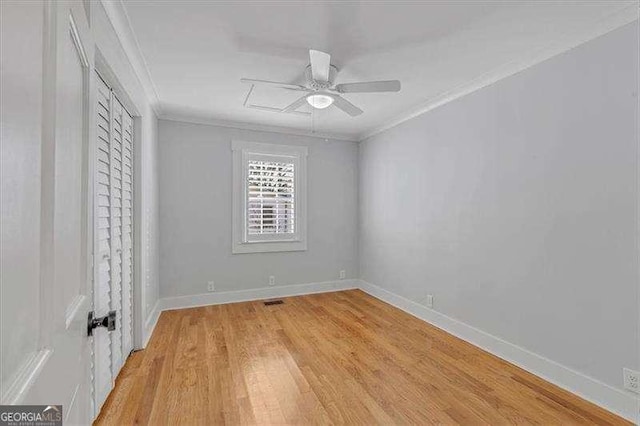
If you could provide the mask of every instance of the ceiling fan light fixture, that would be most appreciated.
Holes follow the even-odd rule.
[[[312,94],[306,98],[307,102],[313,107],[317,109],[324,109],[328,107],[333,104],[334,100],[331,96],[323,94]]]

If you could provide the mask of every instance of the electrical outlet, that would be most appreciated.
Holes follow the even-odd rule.
[[[207,290],[210,292],[214,292],[215,290],[215,285],[214,281],[208,281],[207,286]]]
[[[345,270],[341,270],[340,272],[339,270],[339,278],[341,279],[345,279],[346,277],[346,272]]]
[[[269,286],[274,286],[275,284],[275,276],[269,276]]]
[[[636,393],[640,393],[640,372],[625,368],[623,368],[624,388],[628,390]]]
[[[426,296],[425,301],[425,305],[430,308],[433,308],[434,299],[433,295],[430,294]]]

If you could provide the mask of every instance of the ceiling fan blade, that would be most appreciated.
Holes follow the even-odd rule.
[[[401,88],[401,83],[397,80],[393,80],[389,81],[383,81],[365,82],[351,83],[339,84],[336,86],[336,90],[341,93],[364,93],[387,92],[398,92]]]
[[[304,95],[283,109],[282,112],[288,113],[296,111],[300,106],[306,103],[306,101],[307,95]]]
[[[291,90],[302,91],[311,91],[304,86],[298,85],[271,81],[252,79],[242,78],[239,80],[244,83],[259,85],[264,85]]]
[[[337,107],[345,112],[351,116],[357,116],[363,113],[361,109],[351,103],[342,97],[337,95],[332,95],[334,100],[333,104]]]
[[[325,82],[329,81],[330,65],[330,55],[327,53],[315,50],[309,50],[311,69],[313,80]]]

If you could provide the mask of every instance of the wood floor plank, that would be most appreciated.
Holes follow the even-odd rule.
[[[363,424],[446,424],[477,425],[523,424],[558,425],[575,424],[626,425],[630,423],[531,374],[359,290],[284,298],[284,304],[267,306],[257,301],[163,312],[147,348],[129,357],[95,425],[164,424],[205,425],[268,424]]]

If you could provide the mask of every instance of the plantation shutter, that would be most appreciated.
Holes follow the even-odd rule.
[[[295,232],[295,167],[293,163],[271,161],[249,160],[247,164],[247,235],[284,234],[291,234]]]

